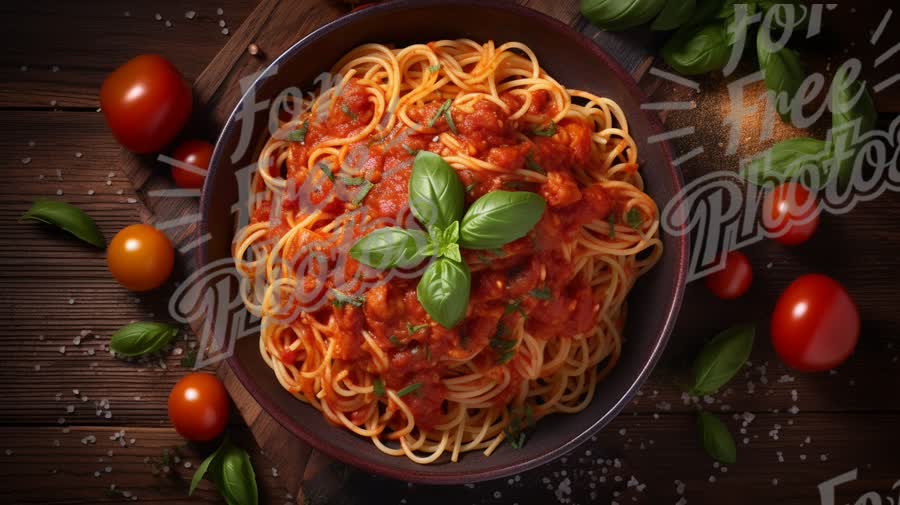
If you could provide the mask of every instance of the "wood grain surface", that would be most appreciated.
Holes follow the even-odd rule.
[[[193,498],[186,497],[187,481],[210,447],[185,444],[168,423],[165,404],[170,387],[189,370],[180,363],[193,341],[183,337],[163,362],[129,363],[113,359],[106,346],[110,333],[132,320],[165,318],[165,294],[135,296],[121,289],[107,274],[104,254],[46,228],[17,220],[35,198],[57,198],[79,206],[94,218],[108,240],[123,226],[140,221],[156,222],[195,211],[196,201],[151,198],[149,190],[171,187],[164,165],[123,153],[110,136],[98,108],[97,91],[104,76],[136,53],[157,52],[172,60],[192,83],[203,110],[191,126],[191,133],[211,139],[237,99],[237,80],[254,72],[303,35],[347,11],[339,2],[270,0],[164,1],[139,6],[111,1],[82,3],[41,0],[0,6],[7,51],[0,54],[0,143],[4,178],[0,179],[0,308],[0,381],[7,387],[0,399],[0,499],[4,503],[118,503],[122,502],[221,503],[207,482]],[[838,503],[853,502],[867,491],[897,497],[891,488],[900,477],[898,423],[900,419],[900,318],[896,311],[900,265],[900,196],[888,193],[844,216],[827,217],[811,243],[789,250],[767,240],[747,248],[756,274],[751,292],[738,303],[717,302],[700,283],[690,284],[676,331],[661,364],[635,401],[603,432],[565,458],[512,479],[450,488],[414,486],[360,474],[328,460],[288,434],[261,411],[226,368],[219,370],[237,405],[229,431],[252,454],[262,493],[261,503],[401,503],[437,505],[467,503],[677,503],[819,503],[818,483],[857,468],[858,480],[840,487]],[[767,319],[777,296],[794,277],[811,271],[828,273],[843,282],[859,306],[863,320],[863,337],[854,358],[832,374],[804,375],[784,369],[768,343]],[[706,407],[723,414],[739,443],[739,462],[726,469],[714,467],[697,442],[693,404],[683,402],[677,379],[704,340],[736,321],[755,321],[760,329],[750,367]],[[667,115],[667,129],[695,126],[696,135],[672,143],[679,154],[703,144],[707,151],[682,167],[688,180],[715,169],[736,168],[738,157],[723,155],[722,107],[727,99],[727,81],[718,76],[700,79],[702,94],[649,76],[640,83],[656,101],[697,100],[697,109]],[[822,42],[801,48],[810,71],[832,72],[844,52],[870,64],[900,40],[895,18],[877,46],[868,41],[884,14],[882,6],[859,2],[827,13]],[[575,0],[530,0],[521,2],[563,20],[592,38],[638,77],[646,74],[661,37],[647,32],[612,34],[597,31],[580,18]],[[900,83],[875,96],[884,126],[900,109]],[[750,152],[797,132],[779,125],[774,139],[757,143],[749,131],[739,153]],[[870,82],[882,82],[898,67],[886,62],[865,75]],[[182,245],[194,233],[191,226],[166,231]],[[170,472],[157,473],[167,448],[181,460],[167,459]],[[253,41],[264,51],[259,59],[245,49]],[[125,429],[125,447],[109,437]]]

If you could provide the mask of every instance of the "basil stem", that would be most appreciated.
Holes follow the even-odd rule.
[[[101,249],[106,248],[106,241],[93,220],[80,209],[64,202],[49,200],[38,200],[33,203],[31,208],[21,218],[37,221],[56,226],[85,242]]]

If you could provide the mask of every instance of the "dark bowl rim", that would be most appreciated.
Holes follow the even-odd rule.
[[[302,428],[280,406],[264,395],[234,354],[225,359],[227,364],[256,402],[284,428],[318,450],[340,461],[379,475],[408,482],[449,485],[476,482],[506,477],[532,469],[560,457],[583,443],[605,426],[620,413],[646,380],[663,352],[674,327],[682,303],[687,269],[688,242],[686,233],[671,237],[677,241],[676,250],[669,254],[678,253],[678,259],[674,289],[670,296],[671,302],[666,312],[662,332],[657,336],[649,358],[619,400],[586,429],[558,447],[543,451],[531,459],[496,468],[468,472],[463,467],[457,472],[435,473],[428,471],[429,465],[422,465],[420,472],[395,469],[331,443]],[[394,0],[354,11],[318,28],[298,41],[271,62],[266,69],[290,59],[319,37],[377,13],[410,8],[419,9],[440,6],[468,6],[485,7],[485,2],[477,0]],[[501,1],[489,3],[488,7],[508,10],[520,16],[533,18],[561,37],[566,37],[582,46],[603,62],[627,88],[631,95],[641,104],[649,101],[630,74],[594,42],[560,21],[543,13],[512,2]],[[211,203],[210,193],[213,189],[216,171],[223,154],[223,140],[233,133],[235,125],[234,119],[246,97],[260,87],[269,77],[265,69],[238,101],[228,118],[216,144],[200,200],[201,222],[196,235],[201,238],[208,233],[208,219]],[[659,142],[667,169],[677,195],[684,185],[683,177],[673,164],[668,142]],[[647,136],[660,134],[665,131],[658,117],[651,113],[643,112],[651,128]],[[208,252],[207,244],[203,242],[196,257],[197,267],[202,268]]]

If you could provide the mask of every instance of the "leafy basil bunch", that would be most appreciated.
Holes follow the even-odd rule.
[[[226,438],[218,449],[201,463],[194,475],[188,491],[191,496],[201,480],[209,473],[208,479],[212,481],[228,505],[258,505],[258,491],[254,469],[247,452],[233,444]]]
[[[495,249],[524,236],[538,223],[547,205],[539,195],[529,192],[494,191],[478,198],[466,212],[464,198],[465,190],[455,171],[439,155],[421,150],[415,158],[408,187],[411,212],[428,232],[392,227],[375,230],[355,243],[350,250],[351,257],[368,266],[383,270],[396,267],[411,267],[430,257],[436,258],[427,268],[417,287],[418,300],[433,319],[446,328],[452,328],[464,317],[468,304],[471,280],[470,272],[460,253],[460,247],[471,249]]]

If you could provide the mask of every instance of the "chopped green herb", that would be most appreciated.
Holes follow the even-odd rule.
[[[607,220],[609,227],[609,238],[614,240],[615,236],[615,215],[612,211],[608,216]]]
[[[521,190],[526,187],[524,181],[514,180],[510,181],[503,181],[503,187],[515,190]]]
[[[339,180],[343,183],[348,186],[359,186],[363,185],[368,181],[364,178],[360,177],[341,177]]]
[[[308,121],[304,121],[300,128],[296,130],[289,133],[286,137],[288,141],[294,142],[298,142],[304,145],[306,136],[308,132],[309,125]]]
[[[359,308],[363,306],[365,301],[363,297],[357,296],[351,296],[332,288],[331,292],[334,298],[332,301],[332,305],[338,308],[342,308],[348,305]]]
[[[542,129],[536,128],[532,130],[533,134],[539,136],[546,137],[550,137],[554,136],[557,132],[557,127],[555,122],[551,121],[547,127]]]
[[[181,366],[185,368],[189,368],[193,369],[196,363],[198,353],[197,349],[191,349],[181,360]]]
[[[640,229],[642,222],[642,218],[640,212],[635,208],[631,208],[626,215],[626,221],[629,226],[636,230]]]
[[[534,427],[534,421],[533,412],[530,405],[526,405],[524,409],[520,410],[514,410],[510,411],[510,422],[504,430],[505,437],[513,449],[519,449],[525,445],[526,437],[525,430]]]
[[[411,148],[404,144],[402,146],[407,153],[412,156],[416,156],[419,152],[419,150],[415,150]]]
[[[399,347],[403,345],[399,338],[395,335],[390,335],[388,338],[392,345]]]
[[[419,331],[424,329],[428,327],[428,324],[424,324],[416,326],[413,326],[411,323],[407,322],[407,330],[409,335],[413,335]]]
[[[374,393],[376,396],[380,397],[384,396],[385,391],[384,389],[384,385],[381,379],[376,377],[373,381],[373,385]]]
[[[354,205],[358,205],[362,202],[369,192],[374,186],[374,184],[367,180],[360,186],[360,188],[357,193],[352,202]]]
[[[433,73],[437,72],[441,70],[442,66],[441,64],[437,64],[429,67],[428,66],[428,71],[432,73]]]
[[[452,133],[459,134],[455,124],[451,114],[449,106],[444,113],[448,126]]]
[[[525,162],[527,169],[542,174],[546,175],[546,171],[534,160],[532,153],[528,153],[526,157]]]
[[[531,290],[529,294],[534,298],[541,300],[549,300],[552,295],[550,288],[546,287],[538,288]]]
[[[397,397],[402,397],[416,391],[420,389],[422,385],[421,383],[414,383],[409,385],[397,392]]]
[[[472,191],[477,185],[478,184],[473,182],[467,186],[466,186],[465,190],[467,194],[470,194]]]
[[[320,163],[318,166],[320,169],[326,176],[331,182],[335,182],[335,178],[333,173],[328,165],[324,163]]]
[[[504,314],[507,315],[511,314],[514,312],[519,312],[523,317],[527,319],[527,314],[522,306],[522,300],[513,300],[506,306],[504,310]]]
[[[434,116],[430,119],[427,125],[429,128],[433,127],[437,120],[442,116],[449,110],[452,103],[452,99],[447,99],[436,112]]]
[[[342,112],[352,120],[356,120],[357,119],[357,115],[352,111],[346,103],[342,103],[340,108]]]
[[[501,321],[498,326],[494,336],[490,341],[490,346],[498,355],[498,364],[504,364],[509,362],[515,355],[518,342],[515,340],[508,340],[501,338],[505,335],[506,331],[505,325]]]

